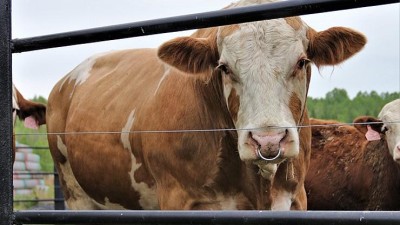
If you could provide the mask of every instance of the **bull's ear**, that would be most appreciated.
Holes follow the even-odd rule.
[[[346,60],[358,52],[363,48],[367,41],[366,37],[362,34],[358,32],[348,28],[340,27],[334,27],[324,31],[317,32],[311,29],[308,33],[308,36],[310,40],[309,45],[308,52],[308,56],[317,66],[330,65],[335,65],[340,63]]]
[[[354,122],[354,127],[358,129],[361,132],[365,134],[368,132],[367,125],[368,125],[372,128],[371,129],[379,133],[383,133],[382,129],[383,123],[381,123],[382,121],[374,117],[368,116],[361,116],[354,119],[353,124]],[[371,124],[367,124],[367,123],[371,123]]]
[[[218,52],[215,45],[212,41],[208,39],[204,39],[189,37],[180,37],[171,40],[161,45],[158,50],[158,57],[165,62],[173,66],[182,71],[189,73],[199,73],[204,72],[208,70],[217,66],[218,58]]]

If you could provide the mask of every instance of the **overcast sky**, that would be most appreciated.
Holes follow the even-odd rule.
[[[399,13],[400,3],[388,5],[302,16],[303,20],[316,30],[324,30],[334,26],[346,26],[357,30],[367,35],[368,43],[362,52],[339,66],[322,68],[321,72],[314,68],[309,96],[316,97],[322,97],[334,88],[345,88],[351,98],[361,91],[393,92],[400,91],[399,52],[399,24],[400,18]],[[220,9],[232,2],[232,0],[120,0],[116,1],[104,0],[18,0],[12,2],[12,38],[22,38],[124,23],[210,11]],[[47,98],[55,83],[86,58],[96,53],[119,49],[156,47],[173,37],[189,35],[192,31],[179,32],[88,44],[22,53],[13,54],[13,82],[26,98],[41,96]]]

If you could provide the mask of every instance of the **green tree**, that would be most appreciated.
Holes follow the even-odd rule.
[[[336,88],[326,94],[324,98],[315,98],[309,97],[307,104],[310,116],[315,118],[324,119],[330,119],[337,120],[341,122],[352,122],[356,117],[364,115],[374,116],[376,117],[382,108],[385,104],[396,99],[400,98],[400,92],[389,93],[387,92],[379,94],[375,91],[367,92],[358,92],[354,98],[352,99],[349,98],[346,90]]]

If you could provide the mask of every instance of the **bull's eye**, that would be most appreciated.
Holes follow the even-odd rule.
[[[297,63],[297,67],[298,69],[302,69],[306,68],[306,67],[311,61],[309,59],[305,58],[301,58]]]
[[[220,70],[226,74],[229,75],[231,73],[229,67],[225,64],[221,64],[223,63],[219,64],[216,68]]]

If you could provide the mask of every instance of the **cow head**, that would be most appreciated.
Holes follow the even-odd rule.
[[[394,160],[395,161],[400,164],[400,123],[399,125],[400,117],[400,98],[385,105],[382,109],[377,118],[368,116],[361,116],[357,118],[353,121],[356,128],[366,135],[367,140],[371,141],[376,140],[380,140],[381,136],[385,137],[387,144],[388,149]],[[370,122],[372,124],[366,124]]]
[[[42,104],[29,101],[25,99],[15,87],[13,84],[12,89],[12,105],[13,121],[13,125],[15,125],[17,115],[19,119],[24,120],[24,124],[26,127],[35,129],[39,126],[46,123],[45,116],[46,110],[46,106]],[[13,137],[13,163],[15,158],[15,145],[14,134]]]
[[[361,34],[348,28],[336,27],[323,31],[317,32],[309,27],[298,17],[287,18],[261,21],[211,28],[207,31],[196,32],[193,36],[177,38],[165,43],[159,48],[158,55],[163,61],[187,73],[197,74],[202,73],[222,76],[224,93],[226,103],[238,132],[238,147],[240,158],[246,161],[258,160],[262,158],[271,159],[278,155],[280,159],[294,157],[299,154],[299,132],[296,126],[301,124],[304,116],[308,88],[311,72],[310,64],[313,63],[318,66],[339,64],[361,50],[366,42],[366,38]],[[248,5],[250,1],[240,1],[238,5]],[[211,73],[209,68],[216,68],[220,73]]]
[[[12,95],[12,100],[13,120],[13,124],[15,124],[16,119],[17,115],[19,119],[24,121],[24,124],[26,127],[35,129],[39,126],[46,123],[45,116],[46,110],[46,106],[42,104],[33,102],[25,99],[21,94],[15,87],[13,84]]]

